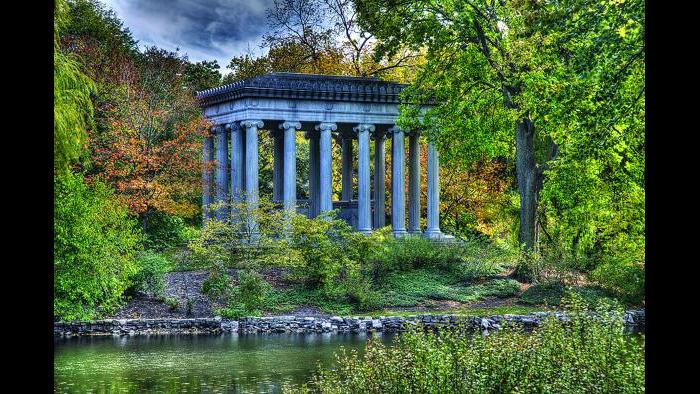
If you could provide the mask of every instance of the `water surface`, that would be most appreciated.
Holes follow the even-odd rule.
[[[284,383],[300,384],[308,380],[316,369],[318,363],[325,367],[332,366],[335,362],[334,354],[343,346],[346,350],[354,349],[361,353],[368,338],[372,337],[385,343],[391,343],[391,334],[328,334],[253,334],[245,335],[229,334],[217,336],[207,335],[176,335],[117,337],[88,337],[56,339],[54,349],[54,379],[55,391],[59,393],[182,392],[228,393],[279,393]]]

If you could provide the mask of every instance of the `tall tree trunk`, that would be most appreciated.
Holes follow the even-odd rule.
[[[537,168],[534,155],[534,129],[532,121],[529,117],[525,117],[516,122],[516,174],[520,199],[520,220],[519,243],[525,245],[526,250],[532,250],[536,242],[536,216],[538,201],[538,179],[540,175]]]

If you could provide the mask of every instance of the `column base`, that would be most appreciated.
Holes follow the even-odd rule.
[[[370,235],[372,234],[372,230],[370,229],[358,229],[356,231],[365,235]]]
[[[393,233],[394,237],[397,238],[401,238],[405,237],[410,234],[405,230],[394,230]]]
[[[454,239],[454,236],[447,234],[443,233],[441,230],[437,229],[427,229],[423,234],[423,236],[430,239],[443,240],[447,240]]]
[[[424,233],[420,230],[408,230],[408,235],[420,236]]]

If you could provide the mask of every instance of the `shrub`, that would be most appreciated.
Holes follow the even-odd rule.
[[[311,287],[318,286],[327,288],[329,292],[333,292],[332,288],[342,269],[351,261],[346,249],[352,236],[352,228],[342,220],[336,219],[331,215],[324,215],[311,219],[298,215],[291,220],[292,230],[290,237],[290,247],[299,253],[299,263],[293,267],[293,273],[296,278],[303,281]]]
[[[153,211],[148,213],[148,225],[144,234],[145,238],[145,248],[158,251],[162,251],[168,248],[180,246],[192,237],[192,230],[187,226],[182,218],[159,211]]]
[[[364,311],[373,310],[381,307],[381,298],[379,293],[372,288],[371,281],[366,277],[361,274],[359,270],[354,270],[346,275],[342,282],[346,294],[350,301],[356,305],[358,309]]]
[[[252,312],[259,312],[262,308],[264,304],[266,294],[270,291],[271,287],[256,271],[242,270],[238,272],[238,286],[234,288],[234,292],[233,297],[236,303],[242,305],[244,310]]]
[[[402,334],[389,347],[376,340],[370,340],[362,357],[355,352],[347,354],[342,348],[338,358],[338,365],[331,369],[322,369],[306,384],[299,387],[287,387],[287,392],[350,393],[373,392],[452,393],[520,392],[645,392],[645,376],[644,337],[628,336],[623,333],[622,311],[602,304],[596,311],[599,319],[591,319],[581,305],[574,302],[575,309],[570,312],[571,322],[567,327],[552,317],[547,318],[541,327],[530,333],[513,327],[506,327],[487,336],[467,335],[461,328],[440,331],[439,335],[418,329]]]
[[[210,299],[214,300],[222,298],[228,298],[232,285],[231,281],[225,270],[211,270],[209,276],[202,284],[202,290],[203,294],[207,295]]]
[[[166,297],[164,300],[165,304],[168,306],[171,311],[175,311],[179,305],[179,303],[177,299],[172,297]]]
[[[515,277],[524,282],[538,282],[541,278],[543,263],[541,256],[535,251],[522,250],[519,256],[517,265],[515,271]]]
[[[227,295],[226,307],[218,310],[217,313],[223,317],[230,318],[239,318],[245,316],[255,316],[260,315],[265,305],[265,298],[270,292],[272,288],[257,272],[246,270],[240,270],[238,273],[238,285],[234,287],[228,287],[229,291]]]
[[[197,237],[190,241],[188,247],[192,253],[192,257],[196,265],[202,267],[220,269],[224,267],[246,269],[256,269],[262,266],[283,264],[294,265],[289,260],[295,257],[295,253],[290,253],[287,242],[278,238],[285,228],[284,212],[280,210],[267,199],[261,199],[258,208],[253,209],[246,202],[234,204],[233,208],[237,213],[235,217],[239,225],[232,225],[229,221],[208,220],[206,224]],[[246,224],[250,218],[255,218],[255,226]],[[230,210],[231,206],[222,205],[225,209]]]
[[[624,260],[611,258],[606,260],[591,273],[591,277],[599,283],[603,287],[613,292],[627,302],[637,303],[643,300],[645,295],[645,272],[644,265],[640,263],[630,262]]]
[[[54,316],[61,320],[90,319],[102,313],[111,313],[119,304],[124,292],[131,284],[131,278],[139,270],[135,259],[136,253],[141,247],[142,238],[135,220],[129,217],[127,207],[118,200],[108,186],[100,182],[87,186],[80,175],[68,174],[54,177]]]
[[[521,296],[520,301],[526,304],[535,305],[542,305],[557,306],[561,304],[563,299],[573,294],[579,297],[586,302],[590,307],[601,301],[612,301],[610,294],[599,288],[589,286],[577,287],[568,287],[560,282],[554,281],[548,281],[540,284],[533,285],[526,290]]]
[[[164,296],[166,285],[165,274],[171,270],[172,266],[171,262],[163,256],[157,253],[150,251],[144,251],[138,254],[137,259],[140,269],[133,279],[135,289],[149,295],[156,297],[160,297]]]
[[[383,255],[387,265],[392,269],[403,271],[407,271],[416,268],[435,268],[449,270],[461,261],[458,245],[444,244],[438,244],[428,239],[418,236],[410,236],[402,238],[387,240],[387,247]]]

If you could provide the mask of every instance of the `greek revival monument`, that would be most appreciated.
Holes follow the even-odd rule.
[[[214,125],[203,143],[203,209],[205,222],[210,218],[224,219],[228,213],[224,211],[211,212],[207,207],[214,202],[245,199],[254,206],[258,200],[258,134],[267,129],[273,139],[273,201],[280,202],[285,209],[307,213],[307,217],[315,217],[323,212],[338,209],[340,217],[349,222],[357,232],[368,233],[385,225],[385,140],[391,138],[391,223],[395,237],[411,234],[435,238],[446,238],[439,226],[439,155],[433,144],[428,144],[427,185],[427,227],[423,232],[420,227],[420,158],[419,131],[402,130],[394,124],[398,115],[399,94],[405,85],[368,78],[286,73],[271,73],[200,92],[196,94],[205,115]],[[298,201],[296,191],[296,134],[301,131],[310,142],[309,201]],[[342,189],[340,201],[332,201],[332,144],[334,140],[342,147]],[[408,168],[408,196],[405,195],[405,167],[404,146],[407,137],[409,147]],[[357,197],[354,196],[353,160],[357,160]],[[352,142],[357,139],[358,153],[354,154]],[[370,143],[374,144],[374,157],[370,159]],[[374,173],[370,175],[370,160],[374,160]],[[406,200],[408,200],[408,214],[406,218]],[[216,167],[206,164],[215,161]]]

